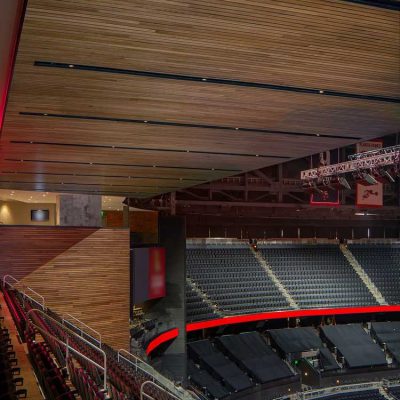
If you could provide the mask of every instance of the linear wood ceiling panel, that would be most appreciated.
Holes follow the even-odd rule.
[[[204,83],[104,74],[71,69],[43,69],[37,66],[17,66],[14,93],[9,102],[8,111],[55,113],[120,118],[129,118],[187,123],[191,123],[290,131],[298,131],[323,134],[347,136],[356,136],[360,134],[371,137],[395,132],[400,125],[399,104],[341,98],[279,91],[263,90],[255,88],[211,85]],[[5,130],[9,127],[6,119]]]
[[[226,172],[237,173],[246,168],[256,169],[265,164],[276,164],[283,160],[278,158],[257,156],[242,157],[201,154],[182,152],[178,153],[166,152],[161,155],[157,152],[151,151],[117,149],[94,148],[96,149],[82,147],[68,146],[58,146],[42,144],[5,144],[2,148],[4,153],[8,158],[33,159],[39,160],[43,159],[57,161],[63,161],[66,159],[71,162],[104,163],[118,163],[126,165],[138,164],[151,166],[154,165],[159,165],[183,168],[187,167],[192,168],[199,168],[218,169]],[[162,165],[160,163],[162,156]]]
[[[106,0],[58,2],[51,0],[30,0],[25,47],[27,54],[33,58],[39,56],[50,61],[99,65],[195,75],[265,82],[286,85],[325,88],[371,94],[399,95],[398,62],[400,36],[397,12],[343,1],[303,0],[256,1],[196,0],[173,2],[166,0],[119,0],[110,2]],[[46,45],[37,52],[37,43],[45,41]]]
[[[37,174],[76,175],[81,174],[89,177],[106,176],[121,176],[134,178],[137,177],[144,177],[150,182],[154,179],[161,179],[174,181],[183,178],[189,185],[198,183],[198,181],[217,180],[227,175],[226,172],[216,170],[212,171],[208,169],[177,169],[158,166],[155,169],[153,166],[145,167],[113,165],[95,164],[90,165],[86,161],[82,163],[78,164],[58,163],[50,162],[46,160],[38,161],[26,159],[23,162],[19,161],[2,161],[1,166],[3,173],[16,172]]]
[[[166,0],[102,0],[84,1],[29,0],[16,63],[0,145],[0,187],[56,191],[116,194],[146,197],[198,184],[363,140],[396,132],[400,129],[399,49],[400,31],[398,11],[341,1],[305,0],[185,0],[177,2]]]
[[[9,119],[12,123],[9,129],[4,132],[3,141],[28,141],[52,143],[70,143],[87,145],[87,135],[96,135],[96,145],[103,146],[113,146],[188,151],[219,152],[241,154],[272,154],[290,157],[297,157],[317,152],[322,146],[328,148],[337,146],[339,140],[342,145],[353,143],[354,139],[344,139],[314,136],[312,141],[302,136],[256,132],[250,132],[238,130],[217,130],[213,129],[170,126],[157,126],[150,124],[133,124],[121,122],[73,119],[67,121],[62,118],[56,118],[41,116],[28,116],[10,112]],[[294,146],[286,146],[289,140]],[[360,135],[364,133],[360,131]]]

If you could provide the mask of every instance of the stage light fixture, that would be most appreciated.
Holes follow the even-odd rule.
[[[321,189],[317,187],[316,182],[312,181],[308,181],[304,183],[303,183],[302,187],[305,191],[306,193],[313,194],[318,194],[322,193],[322,191]]]
[[[365,172],[364,171],[363,176],[364,180],[370,185],[374,185],[378,183],[378,182],[372,174]]]
[[[391,171],[384,169],[380,169],[375,176],[375,177],[379,182],[384,183],[393,183],[395,182],[395,178],[391,175]]]
[[[356,183],[360,184],[364,186],[371,186],[377,184],[378,182],[371,173],[364,171],[358,171],[354,173],[353,172],[353,176],[356,182]]]
[[[336,176],[331,178],[330,187],[332,187],[332,189],[336,189],[338,190],[342,189],[346,189],[350,190],[352,188],[345,177],[342,177]]]

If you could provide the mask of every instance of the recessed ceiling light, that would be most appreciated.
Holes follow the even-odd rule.
[[[316,134],[317,137],[321,136],[319,135],[321,134]]]
[[[144,120],[144,123],[148,123],[148,121],[146,120]]]
[[[69,68],[74,68],[74,65],[73,64],[69,64]]]
[[[325,92],[323,90],[319,90],[319,93],[322,94]]]
[[[202,78],[202,81],[207,81],[207,79],[206,78]]]

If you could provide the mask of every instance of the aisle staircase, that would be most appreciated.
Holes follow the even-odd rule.
[[[202,291],[190,277],[186,277],[186,281],[189,286],[191,287],[194,292],[196,292],[199,297],[203,299],[203,300],[215,313],[221,315],[219,316],[224,316],[223,312],[220,310],[216,303],[212,302],[205,292]]]
[[[265,258],[251,246],[249,246],[254,256],[262,267],[263,267],[267,274],[270,279],[275,285],[289,304],[291,308],[296,309],[300,309],[299,305],[298,305],[294,299],[290,294],[286,288],[281,282],[275,274]]]
[[[343,254],[350,264],[354,270],[377,301],[379,305],[389,305],[385,299],[382,294],[372,281],[365,271],[354,256],[350,250],[344,244],[340,244],[340,248]]]

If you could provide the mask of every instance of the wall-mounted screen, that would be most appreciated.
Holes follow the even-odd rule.
[[[152,247],[148,248],[135,248],[132,252],[132,267],[133,289],[133,294],[134,304],[138,304],[147,300],[165,297],[166,293],[165,274],[165,267],[166,259],[165,248],[161,247]]]
[[[41,209],[37,210],[31,210],[31,221],[36,222],[44,222],[49,221],[49,210],[47,209]]]

